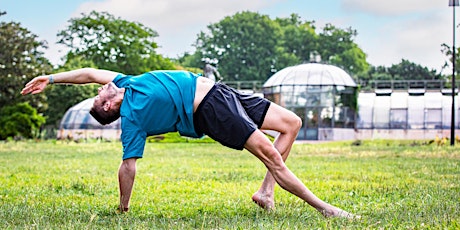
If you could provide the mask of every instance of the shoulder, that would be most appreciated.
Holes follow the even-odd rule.
[[[112,81],[116,86],[121,88],[126,86],[126,83],[127,85],[129,81],[131,77],[131,76],[123,74],[119,73],[121,74],[116,75],[116,76]]]

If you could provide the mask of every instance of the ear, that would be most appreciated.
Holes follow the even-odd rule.
[[[104,111],[106,112],[110,109],[111,105],[111,102],[110,101],[106,101],[106,102],[103,106]]]

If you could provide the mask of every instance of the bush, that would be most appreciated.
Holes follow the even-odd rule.
[[[0,130],[0,139],[4,140],[10,137],[19,137],[30,138],[34,137],[39,130],[40,126],[45,123],[45,118],[37,113],[36,109],[32,107],[27,103],[21,103],[11,106],[6,106],[0,109],[0,127],[2,127]]]

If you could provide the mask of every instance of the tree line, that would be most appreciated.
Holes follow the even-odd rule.
[[[199,32],[193,45],[196,50],[192,53],[185,53],[175,58],[166,58],[156,52],[158,45],[155,40],[159,35],[155,30],[137,22],[128,21],[106,12],[92,12],[69,19],[67,28],[57,32],[58,43],[68,47],[68,52],[62,57],[63,65],[55,67],[43,56],[48,44],[18,22],[6,22],[1,20],[5,12],[0,12],[0,109],[0,139],[15,137],[23,137],[30,138],[36,136],[44,125],[55,129],[67,109],[85,99],[96,95],[98,86],[90,84],[82,86],[66,85],[53,85],[45,90],[44,94],[21,96],[19,92],[25,84],[35,76],[85,67],[91,67],[116,71],[128,74],[138,74],[148,71],[160,69],[184,69],[199,73],[206,62],[216,66],[225,81],[243,80],[254,80],[265,81],[276,72],[285,67],[310,62],[320,62],[339,66],[347,72],[358,82],[380,79],[381,80],[444,80],[448,78],[435,71],[406,60],[388,67],[371,65],[367,62],[365,53],[354,41],[357,31],[350,28],[339,28],[329,23],[320,29],[316,28],[314,21],[303,20],[299,15],[293,14],[288,17],[271,19],[268,15],[247,11],[228,16],[216,23],[208,25],[205,30]],[[450,46],[443,44],[443,51],[446,56],[451,56]]]

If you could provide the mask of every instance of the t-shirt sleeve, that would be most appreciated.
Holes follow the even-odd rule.
[[[131,158],[142,158],[144,150],[146,139],[147,136],[145,132],[141,130],[130,121],[127,118],[122,121],[122,132],[121,137],[123,148],[123,160]]]
[[[117,87],[122,88],[123,88],[128,84],[129,80],[132,76],[130,76],[122,74],[118,74],[113,80],[113,82]]]

